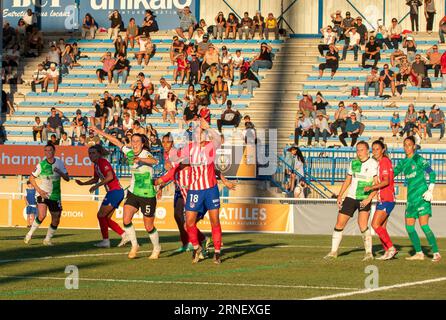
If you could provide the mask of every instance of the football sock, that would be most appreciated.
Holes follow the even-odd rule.
[[[218,253],[219,253],[221,249],[222,235],[221,225],[220,224],[216,226],[212,226],[212,237],[214,245],[215,252]]]
[[[409,238],[417,254],[422,252],[421,243],[418,235],[415,229],[415,226],[411,225],[406,225],[406,229],[408,233]]]
[[[149,233],[148,231],[150,240],[152,242],[154,250],[155,249],[160,249],[159,238],[159,234],[156,228],[154,227]]]
[[[199,247],[198,236],[198,230],[195,224],[192,226],[187,226],[187,231],[189,240],[192,244],[194,247],[194,249],[197,249]]]
[[[120,227],[118,223],[117,223],[113,220],[111,218],[107,218],[107,222],[108,226],[111,229],[119,235],[122,236],[124,234],[124,230]]]
[[[42,222],[37,218],[39,217],[36,217],[27,235],[29,237],[31,237],[35,231],[39,228]]]
[[[331,252],[337,252],[339,248],[340,244],[342,240],[343,232],[343,230],[334,229],[334,231],[332,237],[332,247]]]
[[[48,229],[47,234],[45,238],[46,240],[50,240],[53,237],[55,232],[56,232],[57,228],[57,226],[54,226],[51,224]]]
[[[362,231],[363,240],[364,242],[364,246],[366,253],[372,253],[372,239],[371,232],[369,228],[368,228],[364,231]]]
[[[136,237],[136,233],[134,227],[132,223],[131,223],[127,225],[124,224],[124,229],[130,240],[131,241],[132,247],[134,247],[138,246],[137,238]]]
[[[434,253],[438,253],[439,252],[437,242],[434,234],[430,228],[429,225],[422,225],[421,228],[425,234],[426,237],[432,249],[433,254]]]
[[[198,234],[198,240],[200,244],[206,239],[205,235],[197,228]]]
[[[109,239],[108,228],[108,226],[107,217],[98,217],[98,219],[102,236],[103,239]]]
[[[381,226],[377,228],[376,227],[375,231],[378,235],[385,251],[386,251],[393,246],[393,244],[387,231],[384,227]]]

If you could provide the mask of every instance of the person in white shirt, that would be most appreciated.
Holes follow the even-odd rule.
[[[32,31],[32,27],[35,25],[37,25],[37,18],[35,14],[33,13],[31,9],[28,9],[24,15],[23,14],[22,18],[25,23],[26,27],[26,31],[27,33],[31,33]]]
[[[38,64],[38,68],[33,74],[33,79],[31,83],[31,90],[34,92],[36,92],[36,84],[40,84],[43,91],[44,87],[44,83],[47,76],[47,71],[44,69],[43,64]]]
[[[52,63],[50,66],[50,69],[47,70],[47,76],[45,79],[44,84],[44,88],[43,92],[47,92],[49,82],[52,81],[54,84],[54,92],[57,92],[58,90],[59,76],[59,71],[56,67],[56,64]]]
[[[72,142],[71,137],[70,139],[65,131],[63,134],[62,132],[62,137],[59,142],[59,145],[62,146],[71,146],[72,144]]]
[[[349,50],[353,50],[354,52],[354,61],[358,61],[358,52],[360,48],[360,39],[361,39],[360,35],[357,31],[356,27],[350,27],[352,28],[348,28],[345,32],[346,39],[345,44],[343,48],[342,58],[341,61],[346,59],[348,49]]]
[[[319,138],[322,133],[323,142],[323,146],[325,146],[327,142],[327,137],[330,135],[329,132],[330,131],[328,123],[329,116],[325,115],[321,112],[317,112],[317,114],[314,125],[315,137],[316,144],[319,145]]]
[[[160,85],[158,88],[157,93],[155,96],[155,105],[160,105],[161,108],[164,108],[166,100],[168,96],[168,94],[171,89],[171,85],[166,82],[165,78],[161,78],[160,81]]]
[[[331,44],[335,44],[337,37],[336,33],[333,30],[331,26],[326,27],[328,28],[323,28],[319,31],[324,35],[323,44],[318,45],[318,49],[321,56],[324,57],[324,51],[329,49],[329,47]]]
[[[195,44],[197,44],[203,42],[203,38],[205,34],[204,30],[200,27],[198,28],[197,28],[195,33],[194,34],[193,39]]]
[[[241,53],[241,50],[237,50],[236,53],[236,55],[232,57],[233,68],[237,70],[240,69],[243,64],[244,60],[244,58]]]
[[[133,120],[128,112],[126,112],[124,113],[123,126],[123,131],[126,132],[131,129],[132,129],[134,121]]]
[[[299,118],[299,120],[296,126],[295,133],[295,144],[299,146],[299,137],[303,137],[307,136],[308,137],[308,141],[307,145],[311,147],[313,136],[314,136],[313,123],[310,118],[306,117],[304,113],[302,113]]]

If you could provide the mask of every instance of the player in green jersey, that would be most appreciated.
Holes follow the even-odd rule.
[[[126,201],[124,205],[123,222],[125,231],[132,244],[132,247],[128,255],[129,260],[136,258],[139,246],[137,240],[136,233],[132,221],[133,216],[140,210],[143,215],[143,219],[145,228],[153,245],[152,255],[148,259],[158,259],[161,249],[159,242],[159,236],[154,224],[156,208],[156,191],[153,182],[153,165],[158,164],[158,160],[152,157],[151,153],[147,150],[146,145],[148,141],[146,136],[139,134],[133,134],[131,138],[131,148],[127,147],[120,141],[114,137],[94,127],[91,127],[95,132],[109,140],[113,144],[120,148],[127,158],[130,166],[131,174],[131,184],[127,192]]]
[[[424,254],[422,251],[420,239],[415,229],[416,218],[417,219],[433,251],[433,262],[437,262],[441,260],[441,256],[439,252],[437,242],[435,236],[429,226],[429,219],[432,215],[431,201],[433,200],[433,192],[436,179],[436,174],[432,169],[428,161],[416,153],[416,145],[414,137],[410,136],[404,140],[404,149],[406,154],[406,158],[398,162],[394,170],[395,177],[401,173],[405,174],[405,178],[408,185],[407,190],[406,227],[409,237],[416,252],[413,256],[406,258],[406,260],[424,260]],[[426,178],[425,174],[429,174],[429,186]]]
[[[43,244],[48,246],[52,245],[51,239],[56,231],[60,221],[60,217],[62,212],[60,179],[61,177],[66,181],[71,180],[64,165],[64,164],[60,159],[55,157],[55,146],[49,142],[44,148],[45,159],[38,164],[32,173],[29,179],[31,183],[39,195],[37,199],[38,216],[34,221],[29,231],[25,237],[24,243],[28,244],[29,243],[34,233],[39,227],[46,217],[48,209],[50,212],[52,219],[45,238]],[[40,185],[37,184],[36,179],[40,178]]]

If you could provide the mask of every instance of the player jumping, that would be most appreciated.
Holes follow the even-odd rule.
[[[369,156],[369,146],[367,142],[361,141],[356,146],[357,158],[350,163],[347,176],[342,186],[337,199],[337,203],[340,209],[332,238],[332,247],[331,252],[324,259],[332,259],[337,258],[338,249],[342,240],[343,231],[349,220],[358,209],[359,211],[358,224],[363,237],[364,245],[366,253],[363,261],[373,260],[372,245],[372,239],[370,230],[368,226],[368,222],[371,208],[371,202],[377,193],[376,191],[368,192],[364,189],[371,186],[377,182],[378,166],[378,162]],[[347,197],[342,201],[342,197],[348,187],[348,192]]]
[[[394,176],[393,168],[391,160],[387,157],[384,143],[378,139],[372,145],[372,150],[374,158],[379,162],[378,167],[378,183],[370,187],[365,187],[364,191],[368,192],[371,191],[378,190],[378,194],[379,202],[376,207],[372,222],[372,226],[376,233],[379,237],[385,251],[385,254],[377,260],[391,260],[398,252],[394,247],[386,228],[388,219],[395,206],[395,199]]]
[[[416,153],[416,144],[413,136],[409,136],[404,141],[404,149],[406,154],[406,158],[398,162],[394,172],[396,177],[403,172],[408,185],[407,189],[406,224],[406,229],[412,244],[415,250],[416,254],[405,259],[408,260],[424,260],[424,254],[422,251],[420,239],[415,229],[415,225],[416,219],[419,219],[419,223],[433,251],[433,262],[439,262],[441,258],[435,236],[429,226],[429,219],[432,215],[431,201],[433,200],[433,193],[436,176],[428,161]],[[428,186],[425,174],[429,174],[429,184]]]
[[[112,218],[114,211],[118,208],[124,197],[124,192],[114,171],[109,161],[104,158],[109,152],[100,145],[95,145],[90,147],[88,151],[90,160],[94,163],[94,177],[87,181],[83,182],[79,180],[75,180],[76,183],[81,186],[88,185],[94,185],[89,190],[90,194],[94,192],[102,186],[104,186],[107,192],[97,215],[103,240],[95,245],[96,247],[103,248],[110,248],[110,243],[108,231],[109,227],[123,238],[118,246],[119,247],[124,246],[129,240],[124,231]]]
[[[124,229],[126,234],[132,243],[132,247],[128,255],[129,260],[136,258],[139,247],[137,240],[136,233],[132,221],[134,215],[141,209],[145,228],[153,245],[153,250],[149,259],[158,259],[161,251],[161,247],[159,243],[159,235],[154,225],[156,206],[156,192],[153,183],[153,166],[158,164],[158,160],[152,157],[151,153],[146,149],[147,139],[144,135],[138,134],[133,134],[131,138],[131,144],[132,148],[127,147],[120,141],[114,137],[94,127],[93,130],[121,149],[127,158],[130,166],[131,174],[131,184],[128,190],[126,201],[124,205]]]
[[[55,157],[55,146],[49,142],[44,148],[45,158],[44,160],[40,162],[32,173],[29,179],[32,185],[36,190],[39,195],[37,199],[38,216],[34,221],[29,231],[25,237],[24,241],[27,245],[29,243],[34,233],[40,226],[46,217],[47,213],[49,209],[52,218],[51,223],[48,229],[47,234],[43,242],[44,245],[49,246],[53,245],[51,239],[59,226],[61,213],[62,213],[60,177],[69,182],[70,178],[64,164],[60,159]],[[36,178],[40,178],[40,186],[36,183]]]

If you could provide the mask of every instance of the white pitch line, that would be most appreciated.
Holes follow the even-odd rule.
[[[153,284],[163,284],[186,285],[200,285],[223,286],[252,287],[280,288],[295,289],[309,289],[332,290],[357,290],[358,288],[330,287],[308,286],[304,286],[296,285],[297,286],[288,285],[257,284],[230,283],[208,282],[200,282],[178,281],[164,281],[129,279],[105,279],[83,278],[79,278],[79,281],[104,282],[130,283]],[[41,280],[61,280],[65,281],[67,278],[59,277],[38,277],[18,276],[14,276],[0,275],[0,278],[30,279]]]
[[[373,289],[366,289],[349,292],[331,295],[322,296],[311,298],[305,300],[324,300],[340,298],[357,295],[363,294],[367,294],[395,289],[407,287],[428,284],[438,282],[446,281],[446,277],[437,278],[428,280],[398,284],[394,285],[386,286]]]

